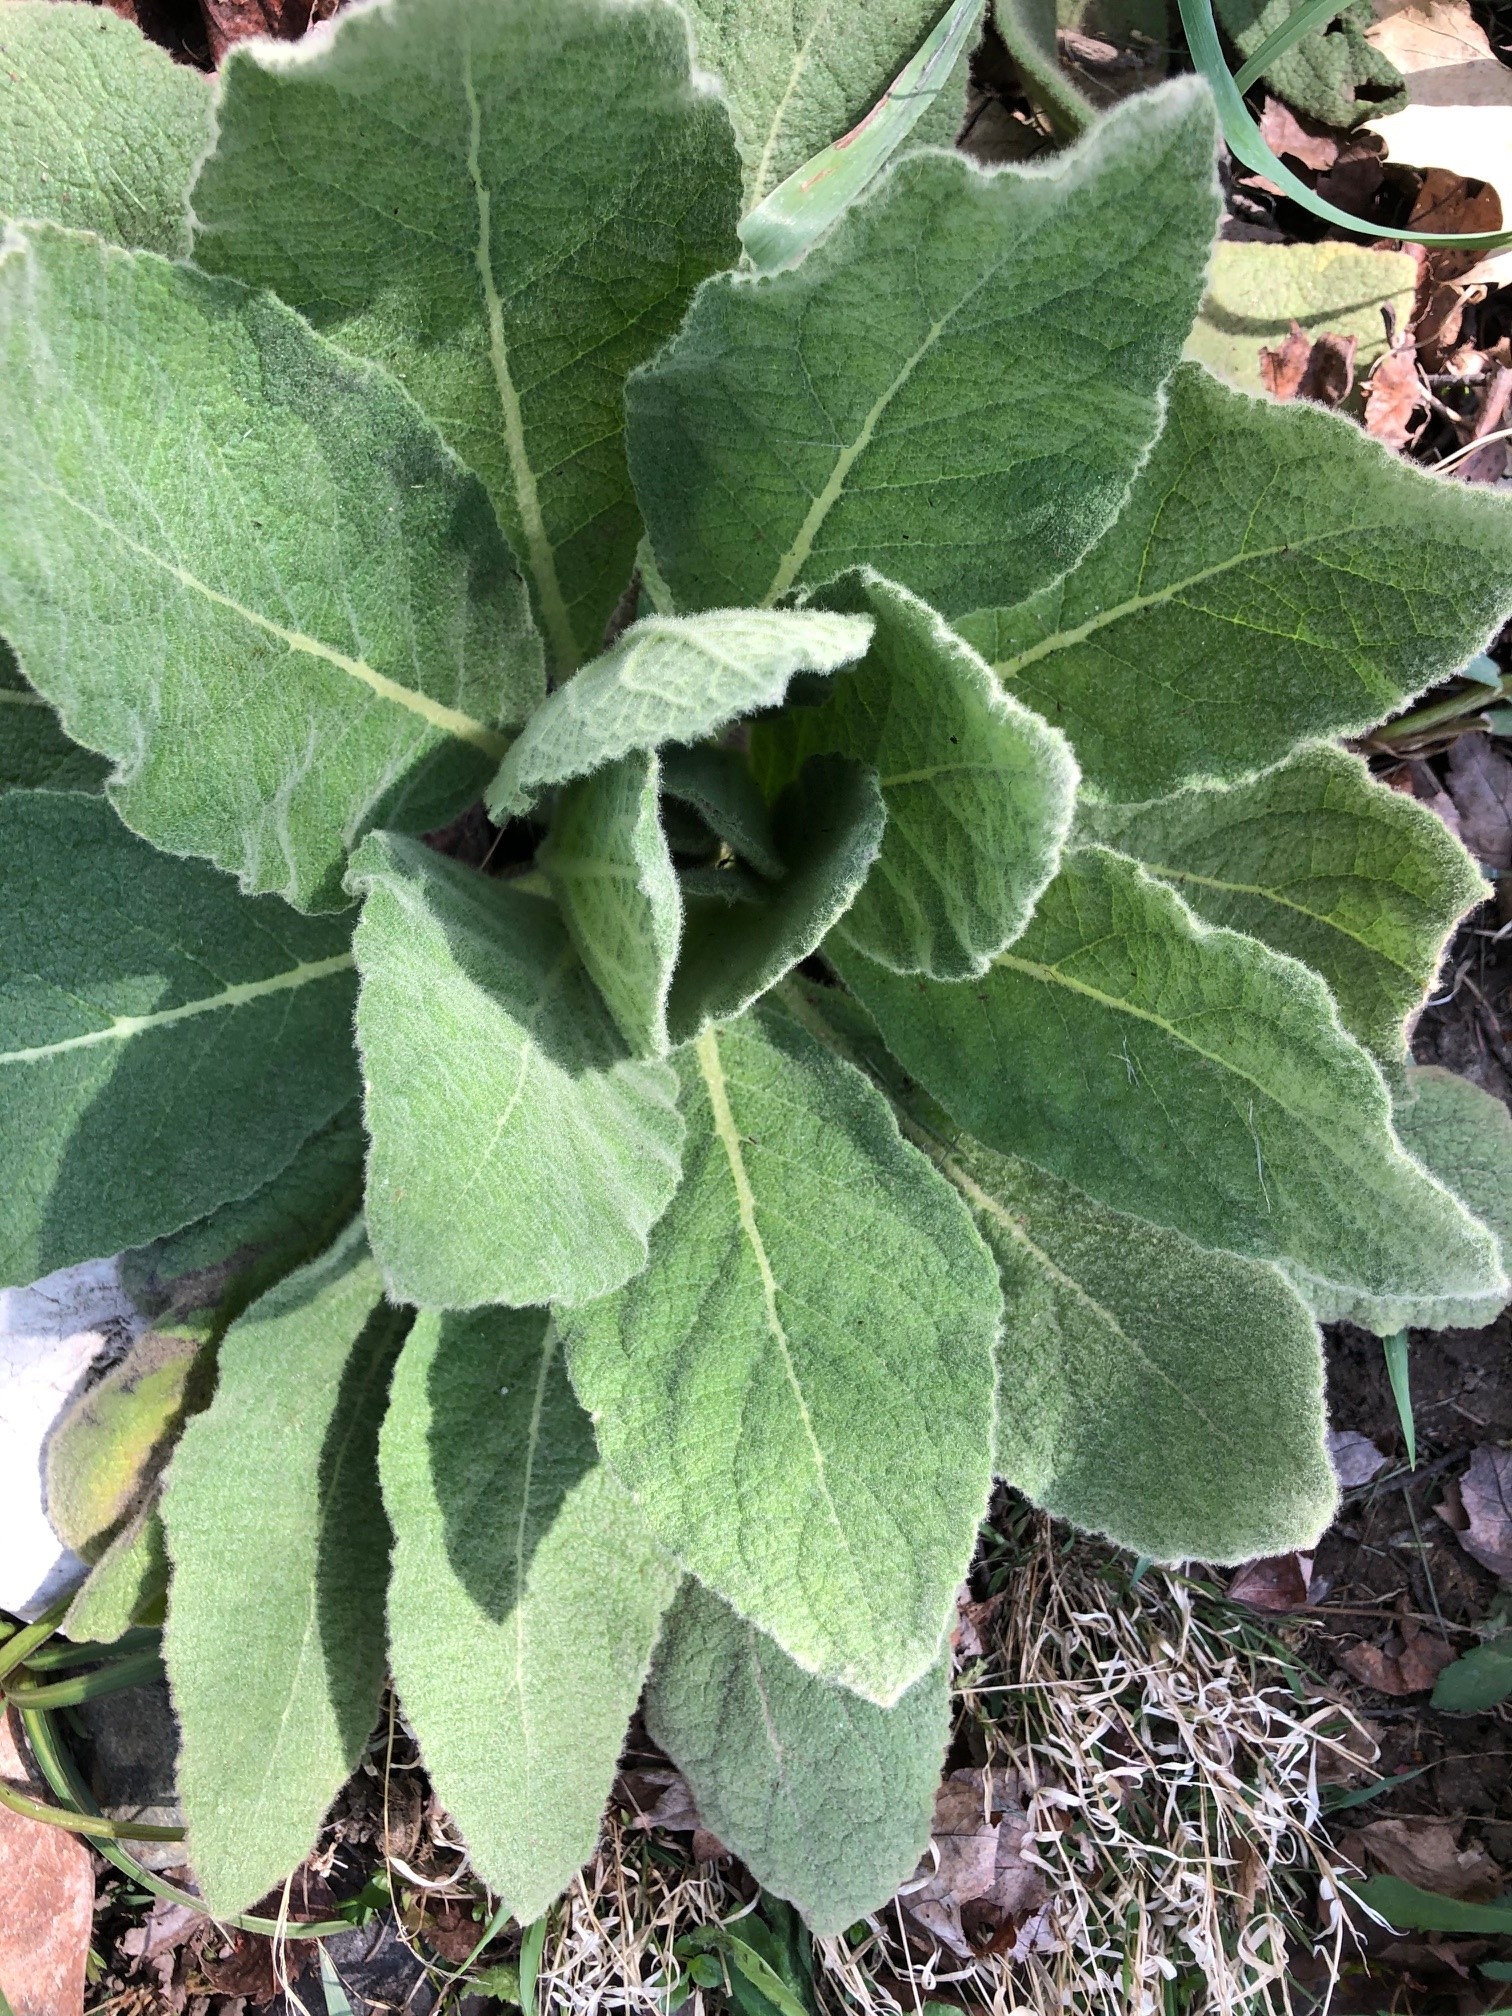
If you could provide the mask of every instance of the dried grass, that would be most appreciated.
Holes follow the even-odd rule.
[[[1279,2016],[1296,2008],[1287,1978],[1288,1940],[1320,1952],[1335,1972],[1348,1931],[1337,1901],[1336,1867],[1319,1827],[1319,1781],[1351,1775],[1374,1754],[1370,1737],[1342,1703],[1304,1680],[1266,1626],[1180,1574],[1153,1568],[1136,1579],[1126,1556],[1065,1534],[1037,1515],[1015,1509],[976,1578],[1002,1593],[984,1648],[957,1673],[958,1750],[1015,1768],[1030,1791],[1027,1856],[1044,1870],[1051,1898],[1027,1959],[985,1956],[964,1962],[927,1949],[899,1899],[842,1939],[815,1941],[815,1992],[833,2016],[915,2016],[931,1998],[1011,2016]],[[683,1973],[672,1947],[681,1932],[746,1912],[755,1900],[742,1870],[698,1862],[612,1818],[598,1854],[551,1917],[537,1993],[540,2016],[665,2016],[667,1990]],[[682,2008],[706,2016],[704,1993],[695,1987]]]

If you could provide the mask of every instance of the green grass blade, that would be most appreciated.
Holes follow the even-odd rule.
[[[1384,1339],[1383,1344],[1389,1378],[1406,1446],[1410,1469],[1416,1467],[1415,1428],[1410,1391],[1409,1332],[1403,1329]]]

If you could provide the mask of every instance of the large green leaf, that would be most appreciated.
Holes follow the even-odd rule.
[[[959,1199],[898,1133],[881,1095],[777,1010],[765,1005],[677,1054],[688,1126],[685,1182],[652,1238],[648,1269],[618,1294],[561,1316],[574,1384],[594,1417],[600,1447],[659,1536],[689,1569],[808,1668],[888,1705],[932,1664],[986,1503],[993,1407],[992,1353],[1001,1301],[992,1263]]]
[[[174,61],[134,26],[101,6],[67,4],[67,0],[14,0],[0,11],[0,214],[85,228],[119,244],[183,257],[190,249],[188,194],[195,167],[210,139],[211,86],[204,74]]]
[[[283,1276],[324,1250],[361,1208],[366,1142],[356,1095],[330,1121],[310,1134],[287,1164],[256,1191],[169,1236],[120,1256],[119,1271],[123,1288],[154,1330],[214,1343],[245,1308]]]
[[[395,1681],[438,1795],[463,1832],[475,1871],[523,1925],[540,1916],[592,1852],[629,1720],[647,1672],[658,1627],[677,1585],[677,1570],[655,1546],[628,1496],[598,1460],[590,1422],[574,1398],[547,1313],[531,1311],[420,1316],[400,1359],[379,1453],[384,1497],[396,1540],[389,1606],[390,1655]]]
[[[1393,1115],[1398,1133],[1409,1150],[1487,1226],[1499,1242],[1504,1266],[1512,1259],[1512,1116],[1502,1101],[1460,1075],[1434,1067],[1412,1067],[1406,1074],[1406,1087]]]
[[[1318,1330],[1303,1302],[1273,1266],[1196,1245],[1179,1234],[1110,1208],[1018,1158],[996,1154],[960,1131],[889,1055],[874,1024],[851,995],[805,980],[788,984],[782,997],[820,1038],[871,1073],[895,1103],[904,1131],[962,1193],[998,1263],[1006,1301],[999,1361],[998,1472],[1051,1513],[1156,1559],[1234,1560],[1313,1544],[1331,1515],[1336,1489],[1326,1447],[1323,1366]]]
[[[832,956],[901,1063],[968,1131],[997,1151],[1020,1155],[1114,1207],[1177,1229],[1199,1243],[1282,1263],[1321,1317],[1347,1316],[1388,1333],[1409,1323],[1486,1321],[1507,1294],[1492,1238],[1396,1144],[1386,1087],[1376,1066],[1343,1030],[1323,982],[1307,968],[1236,932],[1203,926],[1170,889],[1115,853],[1093,847],[1070,854],[1025,934],[983,981],[957,987],[896,976],[831,939]]]
[[[1065,741],[1038,716],[1002,695],[988,668],[926,604],[867,570],[822,592],[822,607],[869,613],[877,621],[871,647],[858,668],[837,678],[823,706],[791,709],[772,724],[757,724],[753,744],[769,790],[816,752],[838,751],[876,766],[887,817],[881,851],[866,885],[840,926],[848,941],[897,972],[923,971],[946,980],[977,976],[1022,929],[1056,868],[1072,815],[1077,773]]]
[[[807,1673],[711,1593],[686,1581],[666,1621],[646,1698],[647,1728],[686,1777],[704,1824],[743,1861],[763,1888],[796,1904],[816,1934],[835,1935],[886,1903],[913,1872],[928,1842],[932,1809],[949,1731],[950,1659],[947,1652],[887,1710]]]
[[[166,1461],[185,1411],[199,1347],[192,1338],[149,1331],[133,1340],[124,1356],[71,1402],[51,1427],[43,1455],[47,1516],[56,1533],[85,1560],[97,1560],[131,1517],[141,1510]]]
[[[698,742],[747,714],[779,705],[795,675],[831,673],[863,655],[873,630],[869,619],[818,612],[729,609],[690,618],[650,616],[632,626],[617,643],[549,698],[511,748],[486,796],[496,819],[524,811],[546,787],[586,775],[632,751]]]
[[[655,752],[635,751],[562,790],[540,858],[573,942],[631,1052],[639,1056],[667,1054],[667,998],[682,932],[682,900],[661,819],[659,762]]]
[[[382,1279],[355,1224],[324,1256],[271,1290],[235,1323],[221,1345],[219,1386],[212,1407],[189,1423],[169,1470],[162,1510],[174,1569],[164,1651],[180,1734],[178,1788],[187,1823],[190,1860],[208,1908],[219,1915],[243,1911],[292,1870],[311,1849],[330,1802],[355,1765],[375,1722],[384,1673],[383,1611],[389,1541],[377,1477],[377,1441],[392,1364],[409,1317],[385,1302]]]
[[[728,100],[742,163],[747,207],[761,203],[794,171],[857,124],[871,110],[945,10],[946,0],[688,0],[700,66],[718,75]]]
[[[486,486],[531,580],[533,600],[558,673],[590,657],[631,572],[640,526],[621,441],[623,379],[675,329],[697,282],[737,259],[738,162],[722,102],[690,79],[686,22],[665,0],[391,0],[353,13],[293,51],[267,42],[234,50],[224,67],[216,147],[195,184],[196,258],[207,267],[273,289],[352,350],[388,363]]]
[[[1337,1493],[1324,1439],[1327,1423],[1320,1338],[1307,1306],[1273,1266],[1197,1246],[1178,1233],[1110,1209],[1030,1165],[957,1137],[939,1163],[962,1192],[998,1261],[1006,1300],[996,1466],[1001,1474],[1049,1512],[1154,1559],[1236,1561],[1314,1544],[1332,1518]]]
[[[660,571],[681,609],[764,604],[858,564],[873,564],[950,615],[1031,594],[1074,563],[1110,521],[1159,423],[1158,393],[1193,319],[1216,214],[1212,110],[1204,88],[1187,80],[1134,99],[1102,119],[1085,144],[1041,171],[984,173],[957,156],[908,155],[793,270],[768,278],[725,276],[702,288],[677,339],[626,387],[630,461]]]
[[[162,1523],[155,1501],[150,1503],[129,1521],[105,1549],[70,1604],[60,1627],[64,1635],[77,1641],[114,1642],[136,1623],[161,1622],[170,1569]]]
[[[668,1002],[668,1024],[673,1043],[690,1041],[712,1022],[733,1019],[818,946],[861,891],[884,843],[886,812],[873,771],[844,757],[820,756],[810,761],[778,796],[772,812],[775,844],[789,866],[780,882],[720,873],[685,881],[685,922],[681,954]]]
[[[1137,801],[1165,794],[1185,782],[1238,777],[1278,761],[1305,739],[1362,731],[1477,653],[1512,605],[1512,506],[1481,487],[1437,482],[1381,448],[1350,422],[1300,401],[1286,406],[1249,398],[1185,364],[1172,380],[1165,428],[1115,525],[1072,574],[1018,607],[979,611],[958,626],[1016,694],[1070,736],[1087,781],[1109,797]]]
[[[305,908],[339,908],[346,849],[372,823],[426,830],[471,800],[542,690],[540,656],[521,582],[480,485],[462,471],[412,404],[380,371],[344,360],[276,302],[146,253],[123,254],[83,236],[42,229],[7,241],[0,262],[0,622],[32,684],[57,706],[73,739],[115,759],[111,795],[126,822],[169,851],[205,854],[256,891],[275,890]]]
[[[8,646],[0,638],[0,789],[50,789],[60,791],[92,791],[101,789],[111,766],[98,756],[71,743],[63,732],[51,705],[24,680]],[[42,0],[48,6],[68,5],[70,0]]]
[[[128,831],[100,797],[38,791],[0,795],[0,1250],[0,1280],[21,1284],[68,1264],[145,1243],[259,1187],[287,1163],[303,1139],[353,1097],[356,1085],[350,1035],[355,981],[346,920],[301,917],[272,898],[243,898],[232,881],[203,864],[161,855]]]
[[[1405,1023],[1421,1006],[1437,974],[1448,938],[1462,915],[1486,898],[1487,886],[1474,862],[1435,815],[1406,796],[1373,782],[1363,762],[1337,748],[1317,744],[1257,778],[1225,788],[1191,790],[1137,807],[1084,807],[1079,832],[1133,857],[1174,887],[1206,921],[1243,931],[1315,968],[1329,984],[1345,1027],[1393,1078],[1405,1062]]]
[[[553,905],[478,874],[401,837],[370,835],[352,865],[353,886],[367,895],[354,946],[362,978],[357,1021],[371,1143],[366,1213],[375,1250],[395,1296],[424,1306],[458,1308],[498,1302],[519,1306],[604,1295],[645,1264],[647,1236],[677,1188],[683,1126],[676,1109],[677,1075],[667,1063],[631,1060]]]

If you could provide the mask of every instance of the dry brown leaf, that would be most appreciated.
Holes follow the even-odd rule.
[[[1376,21],[1367,37],[1406,78],[1409,102],[1404,110],[1367,123],[1385,141],[1392,161],[1422,168],[1441,168],[1491,185],[1500,195],[1504,215],[1512,214],[1512,71],[1498,60],[1466,0],[1375,0]],[[1475,269],[1478,277],[1505,278],[1512,274],[1512,259],[1499,252]]]
[[[909,1914],[938,1941],[962,1958],[989,1951],[1012,1952],[1047,1900],[1043,1871],[1021,1858],[1029,1840],[1029,1822],[1017,1773],[1000,1767],[989,1770],[952,1771],[936,1792],[931,1847],[904,1902]]]
[[[1419,378],[1415,345],[1409,341],[1389,351],[1377,362],[1366,385],[1365,398],[1365,426],[1368,433],[1391,449],[1401,451],[1413,437],[1412,419],[1415,413],[1426,406],[1425,392]]]
[[[1383,1646],[1359,1643],[1337,1653],[1339,1664],[1357,1681],[1387,1695],[1402,1696],[1431,1689],[1441,1671],[1456,1658],[1455,1652],[1441,1639],[1427,1634],[1412,1618],[1403,1618],[1387,1637]]]
[[[1444,1896],[1465,1897],[1476,1891],[1495,1890],[1503,1872],[1479,1845],[1461,1851],[1457,1844],[1461,1825],[1423,1818],[1385,1818],[1367,1824],[1353,1831],[1352,1842],[1388,1873],[1421,1888]]]
[[[1350,1430],[1329,1431],[1327,1439],[1329,1457],[1341,1489],[1358,1488],[1370,1482],[1386,1466],[1388,1459],[1366,1435]]]
[[[631,1811],[630,1827],[641,1829],[660,1828],[667,1831],[692,1832],[702,1825],[689,1785],[680,1773],[670,1768],[649,1767],[621,1773],[618,1789],[621,1800]]]
[[[1308,1604],[1313,1558],[1293,1552],[1273,1557],[1264,1557],[1242,1565],[1231,1579],[1227,1593],[1231,1599],[1254,1609],[1278,1613],[1291,1611]]]
[[[1342,402],[1352,388],[1356,337],[1324,333],[1311,342],[1295,319],[1285,340],[1276,349],[1260,348],[1259,369],[1263,388],[1279,402],[1299,398],[1332,407]]]
[[[1282,100],[1268,96],[1258,123],[1262,137],[1276,155],[1291,158],[1313,171],[1326,171],[1334,166],[1340,155],[1340,135],[1297,113]]]
[[[1447,787],[1458,814],[1460,836],[1468,850],[1490,869],[1504,870],[1512,866],[1512,762],[1498,752],[1487,734],[1474,732],[1459,735],[1449,749]]]
[[[1465,1552],[1502,1579],[1512,1580],[1512,1451],[1491,1445],[1484,1445],[1475,1452],[1468,1470],[1459,1481],[1460,1500],[1468,1523],[1460,1535],[1460,1543]]]

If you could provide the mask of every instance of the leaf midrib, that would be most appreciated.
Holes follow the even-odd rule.
[[[257,981],[232,984],[220,993],[140,1016],[116,1016],[106,1027],[26,1049],[0,1053],[0,1066],[37,1063],[62,1054],[111,1042],[122,1042],[205,1014],[238,1007],[267,996],[292,990],[351,969],[355,963],[351,951],[319,961],[305,962]]]
[[[1336,920],[1290,898],[1273,888],[1230,881],[1189,870],[1173,868],[1141,858],[1140,863],[1149,873],[1169,882],[1190,884],[1220,893],[1252,897],[1272,903],[1329,930],[1400,973],[1416,985],[1416,976],[1409,966],[1386,950]]]
[[[468,172],[472,184],[479,228],[474,257],[487,319],[490,361],[503,424],[505,446],[515,499],[542,618],[560,672],[571,672],[578,663],[577,643],[556,568],[555,550],[545,528],[536,475],[526,447],[521,403],[510,364],[502,304],[493,268],[491,236],[491,192],[483,176],[481,161],[482,111],[474,80],[470,49],[461,51],[463,87],[469,113]]]
[[[188,590],[284,644],[289,649],[325,662],[366,686],[378,696],[406,710],[441,732],[477,747],[492,758],[501,759],[511,746],[510,738],[424,694],[400,684],[367,663],[344,654],[316,637],[288,628],[209,585],[177,563],[164,558],[57,485],[33,477],[34,486],[50,493],[142,560],[154,566]]]

